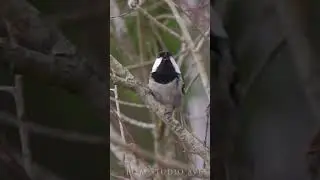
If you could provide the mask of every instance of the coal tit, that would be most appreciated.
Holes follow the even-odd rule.
[[[165,105],[170,107],[174,109],[180,107],[182,101],[182,97],[184,93],[184,85],[180,69],[170,52],[160,52],[157,57],[153,65],[149,79],[148,85],[150,89],[156,100]]]
[[[181,107],[182,101],[182,97],[184,93],[184,85],[180,69],[170,52],[160,52],[157,57],[154,63],[150,74],[148,86],[150,89],[152,94],[156,100],[167,107],[172,108],[172,113],[174,109]],[[161,140],[163,136],[165,127],[164,123],[160,120],[158,120],[158,140]]]

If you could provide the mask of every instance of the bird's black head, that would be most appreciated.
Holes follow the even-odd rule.
[[[155,62],[152,68],[151,76],[155,81],[159,83],[164,84],[168,83],[172,81],[180,75],[180,70],[178,65],[177,65],[170,52],[164,51],[159,53]]]

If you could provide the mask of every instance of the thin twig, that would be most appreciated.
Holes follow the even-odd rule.
[[[184,42],[183,44],[182,42],[180,52],[181,53],[177,61],[178,65],[181,67],[182,65],[189,53],[189,49],[188,51],[187,46]]]
[[[29,131],[25,123],[23,118],[25,113],[24,103],[23,92],[23,86],[22,75],[16,75],[15,78],[15,91],[14,96],[16,105],[17,119],[20,123],[19,124],[19,132],[21,144],[22,159],[23,165],[27,173],[31,178],[33,177],[32,173],[31,164],[32,162],[31,151],[29,147]]]
[[[155,125],[153,124],[145,123],[134,119],[127,116],[122,113],[120,114],[121,119],[120,120],[127,122],[138,127],[139,127],[147,129],[151,129],[155,128]],[[110,108],[110,113],[114,113],[113,114],[117,112],[112,108]]]
[[[0,91],[3,91],[8,92],[12,94],[14,93],[14,87],[10,86],[0,86]]]
[[[114,97],[110,97],[110,100],[114,102],[116,101],[120,104],[129,106],[139,108],[147,108],[147,106],[143,104],[141,104],[130,102],[125,101],[118,99],[116,100]]]
[[[119,15],[115,16],[110,16],[110,20],[118,18],[121,18],[129,15],[133,12],[135,12],[133,10],[129,9],[129,10]]]
[[[199,52],[204,43],[207,39],[206,37],[209,35],[210,31],[210,26],[208,29],[204,34],[205,36],[201,38],[197,45],[195,49],[196,52]]]
[[[199,73],[196,73],[196,74],[191,80],[187,87],[186,86],[185,92],[188,93],[192,85],[196,80],[199,76]]]
[[[121,115],[120,110],[120,106],[118,101],[116,100],[119,99],[118,94],[117,85],[114,85],[114,90],[116,102],[116,111],[117,115],[119,118],[120,119],[122,118]],[[125,136],[124,134],[124,130],[122,122],[119,120],[119,124],[121,137],[124,143],[125,142],[126,142]],[[126,162],[126,155],[124,152],[122,159],[123,157],[123,162]]]

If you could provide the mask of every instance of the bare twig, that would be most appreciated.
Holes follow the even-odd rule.
[[[121,18],[129,15],[134,11],[131,10],[129,10],[119,15],[115,16],[110,16],[111,21],[112,19]]]
[[[196,74],[191,80],[187,87],[185,88],[185,92],[188,93],[192,85],[196,80],[199,76],[199,73],[196,73]]]
[[[8,92],[12,94],[14,93],[14,87],[10,86],[0,86],[0,91],[3,91]]]
[[[177,62],[180,67],[182,66],[182,65],[189,53],[189,49],[188,51],[186,44],[184,43],[181,44],[181,48],[180,50],[181,54],[178,59]]]
[[[14,96],[16,105],[17,117],[17,121],[19,121],[19,132],[21,144],[22,159],[23,165],[28,175],[32,178],[33,176],[31,167],[32,159],[31,155],[31,151],[29,147],[29,134],[27,126],[23,123],[25,123],[23,118],[24,116],[25,111],[24,104],[23,91],[23,87],[22,76],[20,75],[16,75],[15,78],[15,91]]]
[[[121,115],[120,108],[118,100],[119,99],[118,95],[117,84],[116,86],[115,84],[114,89],[116,104],[116,111],[117,115],[121,120]],[[120,120],[119,123],[119,124],[121,136],[123,141],[126,142],[124,134],[124,132],[123,126]]]
[[[204,33],[204,37],[201,38],[197,45],[195,49],[196,52],[199,52],[204,43],[208,38],[206,37],[209,35],[210,31],[210,26],[207,31]]]
[[[131,102],[123,101],[119,99],[117,100],[118,102],[120,104],[125,105],[133,107],[141,108],[145,108],[147,107],[143,104],[140,104]],[[115,102],[116,100],[115,98],[111,97],[110,96],[110,100]]]
[[[119,118],[121,120],[129,123],[138,127],[144,128],[147,129],[152,129],[156,126],[154,124],[150,124],[139,121],[131,118],[121,113],[120,115],[121,119]],[[110,113],[116,114],[115,113],[117,112],[112,108],[110,108]]]
[[[118,94],[118,92],[117,85],[114,85],[114,91],[116,102],[116,113],[118,118],[119,116],[119,120],[118,123],[119,121],[120,132],[121,138],[124,143],[126,143],[126,139],[125,138],[123,125],[120,119],[122,119],[120,109],[119,103],[118,103],[117,99],[119,99]],[[126,153],[123,153],[123,158],[122,156],[123,162],[127,163],[125,162],[127,162],[126,159]]]

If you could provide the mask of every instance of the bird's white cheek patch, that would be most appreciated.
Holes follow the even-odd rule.
[[[177,73],[181,74],[179,66],[177,64],[173,58],[174,57],[170,57],[170,60],[174,68]]]
[[[155,73],[160,64],[162,60],[162,58],[157,58],[154,63],[152,69],[151,73],[152,72],[153,73],[154,71]]]

